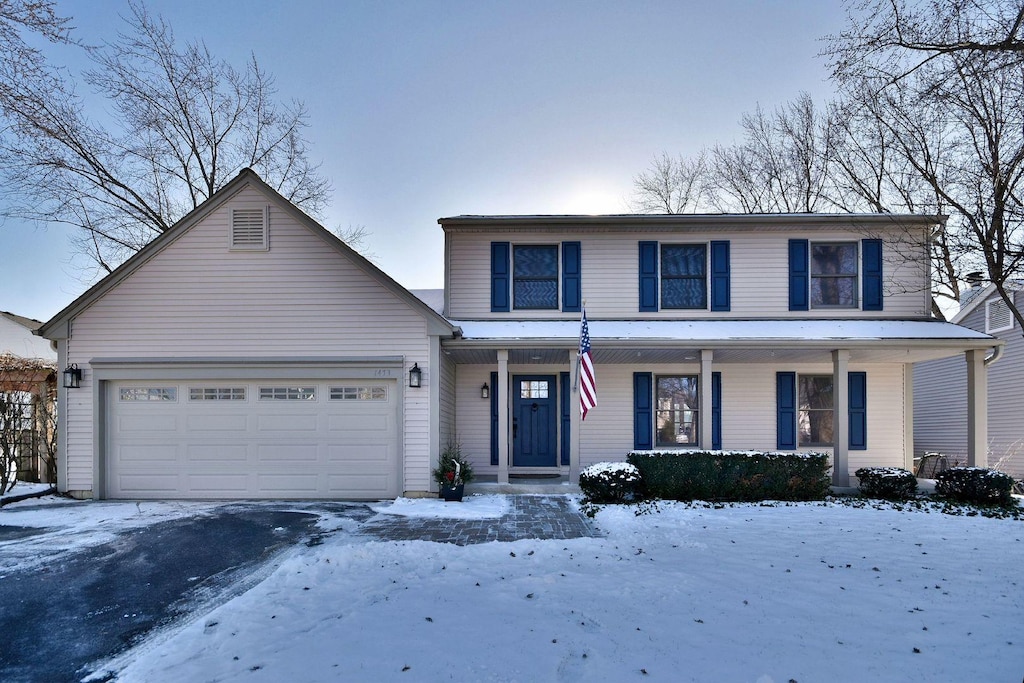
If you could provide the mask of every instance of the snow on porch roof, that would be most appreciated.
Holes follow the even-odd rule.
[[[793,344],[841,341],[849,343],[894,342],[922,343],[937,342],[942,344],[961,343],[973,348],[984,348],[1000,343],[989,335],[950,323],[934,321],[881,320],[703,320],[677,321],[592,320],[588,321],[591,339],[595,342],[723,342],[727,343],[764,342]],[[462,331],[461,339],[470,342],[499,342],[572,341],[578,339],[580,324],[578,320],[539,321],[473,320],[452,320]]]

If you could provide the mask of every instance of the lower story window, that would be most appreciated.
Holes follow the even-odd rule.
[[[656,391],[656,446],[662,447],[699,446],[699,402],[698,379],[696,375],[662,376],[657,378]]]
[[[798,380],[798,430],[799,446],[832,446],[834,442],[833,432],[834,426],[834,410],[833,379],[832,375],[799,375]]]

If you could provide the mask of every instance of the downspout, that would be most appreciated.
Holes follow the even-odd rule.
[[[1004,345],[999,345],[994,347],[993,348],[993,353],[989,356],[984,359],[983,364],[987,367],[993,364],[999,360],[1003,354]]]

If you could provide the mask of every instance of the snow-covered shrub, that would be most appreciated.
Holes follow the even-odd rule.
[[[1014,479],[1009,475],[999,471],[981,467],[953,467],[938,474],[936,480],[936,492],[940,495],[963,502],[986,504],[1010,504]]]
[[[913,473],[903,468],[891,467],[866,467],[856,470],[855,475],[859,481],[859,490],[864,496],[890,500],[907,500],[915,497],[917,489],[917,480]]]
[[[619,503],[636,500],[641,497],[642,481],[640,474],[635,466],[626,462],[602,462],[587,467],[580,474],[579,485],[587,503]]]
[[[748,501],[771,500],[822,500],[829,489],[829,458],[827,453],[810,453],[743,451],[674,451],[632,451],[626,459],[639,469],[647,496],[671,500]]]

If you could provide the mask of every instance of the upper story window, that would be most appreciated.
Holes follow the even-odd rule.
[[[513,305],[515,309],[558,309],[558,245],[514,245],[513,250]]]
[[[666,309],[705,309],[707,305],[707,257],[705,244],[673,245],[661,244],[661,308]]]
[[[986,324],[986,333],[993,333],[1012,329],[1014,320],[1011,311],[1003,299],[998,298],[986,301],[986,310],[985,314]]]
[[[491,312],[509,312],[513,310],[547,310],[567,312],[580,312],[582,304],[582,278],[581,241],[565,241],[558,244],[536,245],[514,245],[509,242],[491,242]]]
[[[883,243],[881,239],[863,239],[859,241],[831,242],[811,242],[806,239],[790,239],[788,246],[789,270],[789,311],[807,311],[811,309],[859,309],[865,311],[883,311]]]
[[[855,242],[849,243],[812,243],[810,251],[811,259],[811,307],[816,308],[832,307],[849,308],[856,308],[858,304],[858,248]]]
[[[707,310],[724,312],[730,310],[730,241],[716,240],[708,243],[686,244],[660,244],[654,241],[639,241],[639,312],[649,312],[664,310]]]

